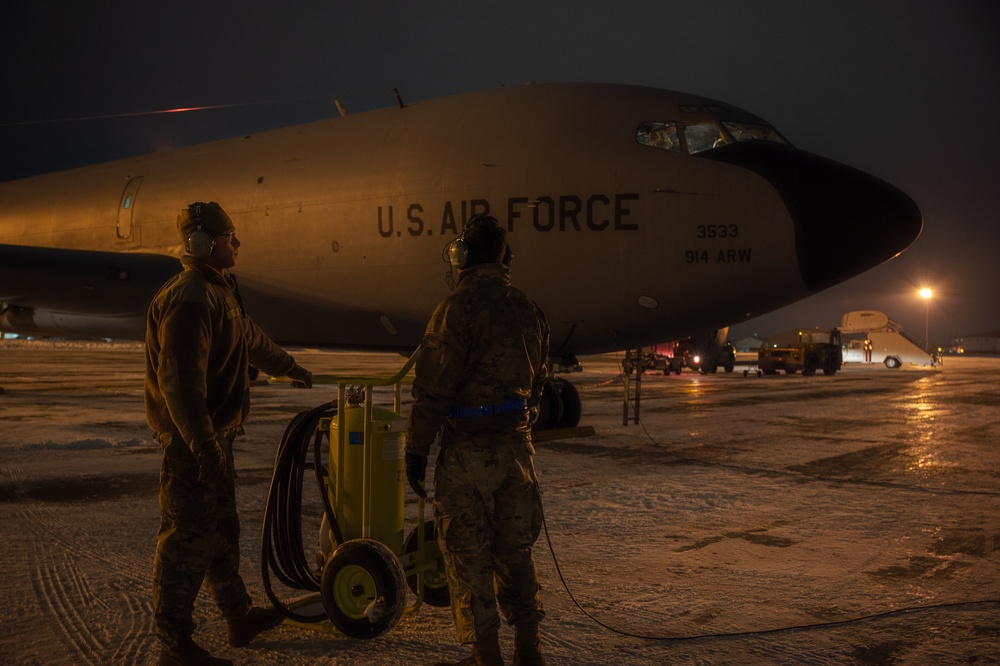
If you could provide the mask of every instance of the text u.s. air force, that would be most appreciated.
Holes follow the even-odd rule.
[[[507,198],[502,209],[495,208],[488,199],[474,199],[430,205],[418,202],[398,207],[391,205],[377,207],[378,233],[385,238],[404,236],[459,235],[464,221],[477,214],[491,214],[506,225],[508,232],[514,232],[522,228],[531,228],[539,232],[596,231],[637,231],[640,225],[632,219],[630,204],[640,199],[638,193],[611,194],[593,194],[586,198],[574,195]]]
[[[499,210],[486,199],[473,199],[430,204],[415,202],[401,206],[389,205],[377,207],[378,234],[384,238],[400,237],[441,236],[459,236],[464,221],[475,215],[488,214],[496,216],[511,234],[522,229],[538,232],[634,232],[640,230],[640,223],[633,217],[631,206],[641,198],[638,193],[619,193],[614,195],[596,194],[585,197],[574,195],[527,197],[508,197]],[[745,245],[747,239],[742,237],[738,223],[693,225],[691,236],[692,245],[679,249],[685,264],[729,263],[750,263],[753,251]],[[718,247],[721,241],[727,247]]]

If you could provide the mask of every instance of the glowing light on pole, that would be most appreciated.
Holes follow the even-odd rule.
[[[925,344],[927,349],[930,350],[929,337],[929,305],[932,295],[932,290],[928,288],[921,288],[918,293],[920,297],[924,299],[925,305]]]

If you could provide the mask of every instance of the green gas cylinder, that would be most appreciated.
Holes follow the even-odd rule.
[[[331,419],[329,468],[330,480],[330,497],[340,530],[345,540],[360,538],[374,539],[386,545],[398,555],[403,552],[403,507],[405,476],[404,453],[405,419],[390,410],[373,406],[367,439],[365,432],[365,404],[348,401],[341,416]],[[339,436],[341,427],[344,431],[344,437]]]

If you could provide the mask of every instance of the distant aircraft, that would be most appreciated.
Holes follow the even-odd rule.
[[[449,289],[449,267],[441,261],[443,246],[459,234],[464,219],[486,211],[506,223],[514,256],[513,280],[543,307],[551,324],[553,362],[573,366],[578,355],[634,348],[726,326],[775,310],[865,271],[902,252],[920,233],[923,219],[915,203],[901,191],[865,173],[797,149],[764,120],[726,103],[682,93],[635,86],[573,83],[506,87],[393,107],[0,184],[0,329],[21,333],[142,339],[146,307],[158,287],[179,269],[176,213],[190,202],[216,200],[232,215],[244,248],[237,270],[248,311],[275,340],[290,344],[411,351],[418,345],[433,306]],[[580,398],[563,379],[548,393],[553,425],[576,425]],[[866,244],[842,244],[844,237],[865,237]]]

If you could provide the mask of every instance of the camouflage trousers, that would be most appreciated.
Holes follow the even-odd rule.
[[[437,459],[434,502],[436,531],[448,578],[451,603],[458,639],[461,643],[470,643],[499,629],[498,604],[509,625],[544,617],[532,549],[541,529],[542,507],[530,451],[522,442],[514,445],[478,449],[462,444],[442,447]]]
[[[169,647],[191,638],[195,628],[192,616],[197,596],[203,581],[226,619],[242,617],[250,609],[251,601],[239,572],[240,558],[239,544],[240,528],[235,499],[235,477],[232,452],[232,437],[219,437],[226,445],[228,478],[208,485],[198,480],[198,464],[194,454],[178,434],[162,433],[159,438],[163,452],[159,492],[160,525],[153,567],[153,609],[157,637]]]

